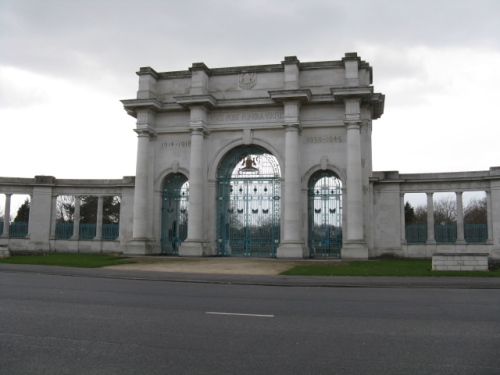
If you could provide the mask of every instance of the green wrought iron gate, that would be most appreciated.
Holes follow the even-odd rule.
[[[223,256],[246,256],[275,257],[277,248],[280,242],[280,171],[277,159],[264,149],[257,146],[245,146],[232,150],[219,165],[217,184],[217,236],[216,243],[218,255]]]
[[[342,194],[341,181],[330,171],[319,171],[312,176],[309,184],[308,203],[308,243],[311,257],[325,257],[340,258],[340,254],[342,246]]]
[[[179,173],[168,175],[165,181],[163,189],[162,200],[162,216],[161,239],[161,253],[168,255],[178,255],[180,245],[187,237],[188,207],[189,187],[189,183],[186,177]]]

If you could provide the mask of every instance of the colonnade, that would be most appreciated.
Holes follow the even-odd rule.
[[[463,197],[464,191],[455,191],[456,207],[457,218],[456,216],[457,229],[455,245],[466,244],[464,229],[464,220]],[[436,244],[435,233],[434,208],[434,192],[426,191],[427,210],[427,225],[426,223],[427,235],[426,244]],[[493,239],[492,235],[493,231],[493,225],[491,195],[490,191],[486,189],[487,217],[487,237],[486,244],[493,244]],[[405,205],[404,198],[405,194],[401,192],[400,197],[401,244],[407,244],[406,238]]]
[[[13,194],[11,193],[6,193],[5,198],[3,227],[3,231],[0,235],[4,238],[9,238],[10,222],[11,199]],[[103,204],[104,196],[100,195],[97,197],[96,234],[94,238],[96,240],[102,240],[103,216]],[[70,239],[79,239],[80,233],[80,214],[81,196],[74,196],[75,200],[75,210],[73,216],[73,233]],[[57,214],[57,196],[52,196],[51,203],[52,210],[51,211],[50,238],[56,238]],[[33,210],[31,208],[29,217],[27,237],[30,238],[32,215]],[[32,202],[32,196],[30,193],[30,202]]]

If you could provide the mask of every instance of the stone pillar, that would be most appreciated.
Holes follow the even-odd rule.
[[[7,238],[9,238],[10,218],[10,216],[11,198],[12,194],[6,194],[8,193],[5,194],[4,221],[3,232],[2,237]]]
[[[52,196],[51,203],[51,220],[50,237],[51,239],[55,239],[56,235],[57,217],[57,196]]]
[[[150,133],[146,130],[136,130],[138,137],[138,141],[136,165],[136,172],[134,198],[133,236],[133,240],[145,240],[147,236],[147,227],[148,205],[147,196],[148,198],[148,171],[149,141]]]
[[[284,108],[285,149],[283,197],[282,204],[283,231],[280,244],[277,250],[277,258],[306,258],[310,253],[304,243],[304,233],[302,227],[301,175],[300,154],[300,133],[301,129],[300,118],[300,108],[302,104],[310,101],[311,93],[309,89],[300,89],[300,61],[294,56],[289,56],[283,61],[285,90],[269,91],[269,95],[275,102],[283,104]]]
[[[203,256],[210,255],[210,249],[206,237],[204,222],[205,218],[205,184],[207,176],[204,145],[204,136],[209,133],[207,127],[207,109],[205,105],[192,105],[190,108],[191,112],[190,117],[191,141],[189,181],[189,201],[188,232],[187,239],[180,245],[179,252],[179,256]]]
[[[188,233],[186,240],[180,245],[179,252],[179,256],[202,256],[213,255],[207,239],[205,224],[206,219],[204,206],[205,206],[207,172],[206,167],[206,158],[204,146],[204,137],[209,134],[208,123],[208,109],[216,106],[217,100],[210,94],[208,89],[211,71],[204,63],[193,63],[192,67],[190,70],[192,74],[190,92],[188,96],[178,96],[174,97],[178,104],[190,110],[190,114],[189,127],[191,131],[191,144],[189,180],[189,200]]]
[[[464,226],[463,205],[463,192],[456,192],[456,196],[457,218],[457,235],[456,244],[465,244],[466,242],[464,236]]]
[[[352,121],[346,120],[345,123],[347,130],[347,187],[348,191],[347,198],[347,229],[345,245],[342,251],[343,258],[364,259],[368,259],[368,253],[366,243],[364,238],[363,217],[363,199],[361,154],[360,131],[361,121]]]
[[[485,191],[487,199],[486,201],[487,203],[487,239],[486,244],[493,244],[493,235],[492,237],[493,231],[493,225],[492,206],[491,195],[491,191],[487,190],[489,191]]]
[[[188,228],[188,236],[187,240],[200,242],[203,237],[203,208],[204,179],[205,175],[203,169],[203,131],[200,129],[193,129],[191,132],[191,144],[190,167],[189,192],[189,205]]]
[[[435,239],[434,226],[434,219],[433,198],[433,194],[432,192],[430,193],[426,193],[427,195],[427,239],[426,243],[429,244],[434,244],[436,243]]]
[[[301,198],[300,167],[299,124],[292,124],[290,125],[285,125],[285,166],[284,197],[283,201],[284,213],[284,217],[283,234],[280,245],[277,251],[277,258],[287,257],[302,258],[306,255],[303,241],[301,239]]]
[[[102,238],[102,233],[103,213],[103,197],[98,195],[97,210],[96,231],[96,235],[94,239],[99,240],[103,239]]]
[[[30,238],[32,226],[33,220],[32,222],[33,208],[32,210],[33,204],[33,194],[30,194],[29,197],[30,207],[28,221],[28,229],[26,238]]]
[[[405,244],[407,243],[406,238],[406,229],[405,214],[405,210],[404,193],[400,193],[400,214],[401,232],[400,230],[401,236],[401,244]]]
[[[80,217],[80,196],[75,196],[75,207],[73,221],[73,226],[74,224],[73,231],[73,235],[71,238],[78,241],[79,237]]]

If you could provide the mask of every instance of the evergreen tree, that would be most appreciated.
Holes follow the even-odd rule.
[[[29,222],[30,202],[28,198],[27,197],[23,204],[19,207],[16,217],[14,218],[14,222]]]
[[[408,225],[414,224],[416,218],[415,211],[414,207],[408,202],[407,201],[404,207],[405,215],[405,224]]]

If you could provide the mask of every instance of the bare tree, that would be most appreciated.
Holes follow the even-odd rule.
[[[472,198],[465,208],[464,211],[464,224],[487,224],[487,204],[486,197],[482,198],[483,199]]]
[[[454,197],[450,195],[451,196],[444,196],[434,202],[434,220],[435,224],[456,224],[457,214],[456,201]]]

